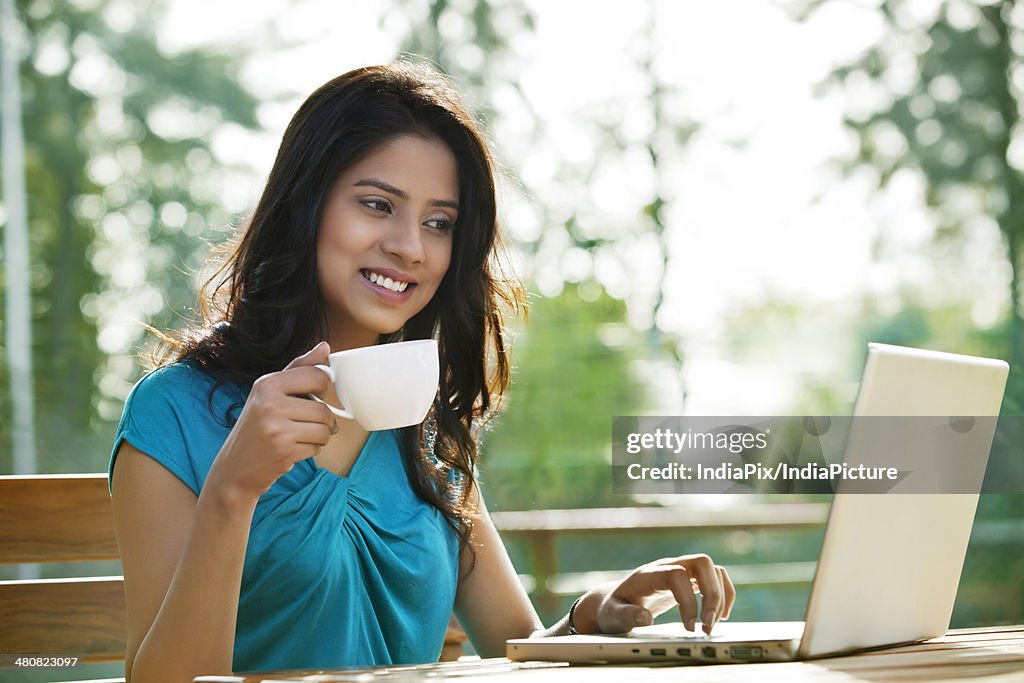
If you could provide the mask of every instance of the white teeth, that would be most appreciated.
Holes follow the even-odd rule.
[[[403,292],[408,288],[409,284],[408,282],[392,280],[391,278],[388,278],[371,271],[367,271],[367,277],[371,282],[380,286],[396,292]]]

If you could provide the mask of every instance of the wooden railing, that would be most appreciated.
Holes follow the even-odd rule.
[[[682,507],[668,508],[625,508],[513,511],[499,511],[490,513],[506,544],[517,542],[526,545],[530,572],[521,574],[519,578],[540,612],[550,618],[559,614],[566,597],[576,596],[602,583],[622,578],[626,572],[622,569],[575,572],[562,570],[558,549],[560,541],[574,537],[614,535],[608,539],[608,554],[614,556],[623,534],[661,535],[667,538],[701,532],[779,532],[822,529],[827,516],[828,503],[761,503],[718,509]],[[813,579],[816,561],[785,561],[768,563],[728,565],[731,578],[739,588],[778,588],[809,585]],[[1017,624],[1024,616],[1024,589],[1010,581],[992,585],[974,583],[961,586],[958,600],[981,608],[994,619]],[[971,539],[972,553],[996,546],[1019,546],[1024,543],[1024,519],[980,519],[975,521]]]

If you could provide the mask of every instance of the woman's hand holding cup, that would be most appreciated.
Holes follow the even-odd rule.
[[[316,455],[337,430],[335,417],[327,405],[306,399],[309,394],[324,394],[330,386],[329,378],[314,366],[327,362],[331,350],[326,342],[321,342],[311,350],[293,360],[284,370],[264,375],[255,381],[239,417],[216,458],[204,486],[221,490],[231,502],[255,504],[259,497],[298,462]]]

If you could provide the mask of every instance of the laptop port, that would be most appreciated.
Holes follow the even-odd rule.
[[[653,656],[666,656],[667,653],[665,648],[652,648],[649,653]]]
[[[764,649],[760,646],[733,646],[730,650],[731,656],[736,659],[749,660],[756,660],[764,658]]]
[[[701,657],[707,659],[712,659],[716,658],[716,648],[713,646],[703,646],[701,649]]]
[[[690,648],[685,648],[679,647],[676,651],[677,656],[684,657],[692,657],[692,652]]]

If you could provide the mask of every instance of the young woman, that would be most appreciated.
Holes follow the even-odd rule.
[[[170,341],[173,358],[138,383],[126,403],[109,467],[129,618],[126,677],[138,683],[236,671],[435,661],[453,609],[482,656],[503,656],[505,639],[530,635],[629,631],[678,603],[684,623],[692,630],[699,617],[706,632],[731,611],[735,593],[727,573],[702,554],[670,558],[642,566],[620,582],[581,595],[565,618],[545,631],[521,587],[473,478],[477,452],[474,427],[491,412],[509,382],[501,308],[517,302],[516,291],[495,275],[493,260],[500,243],[491,157],[474,123],[448,82],[426,67],[398,65],[357,69],[323,85],[302,105],[288,127],[262,197],[230,255],[208,284],[201,327]],[[423,425],[371,434],[306,397],[311,392],[337,403],[325,374],[312,367],[333,351],[423,337],[438,339],[442,371],[437,399]]]

